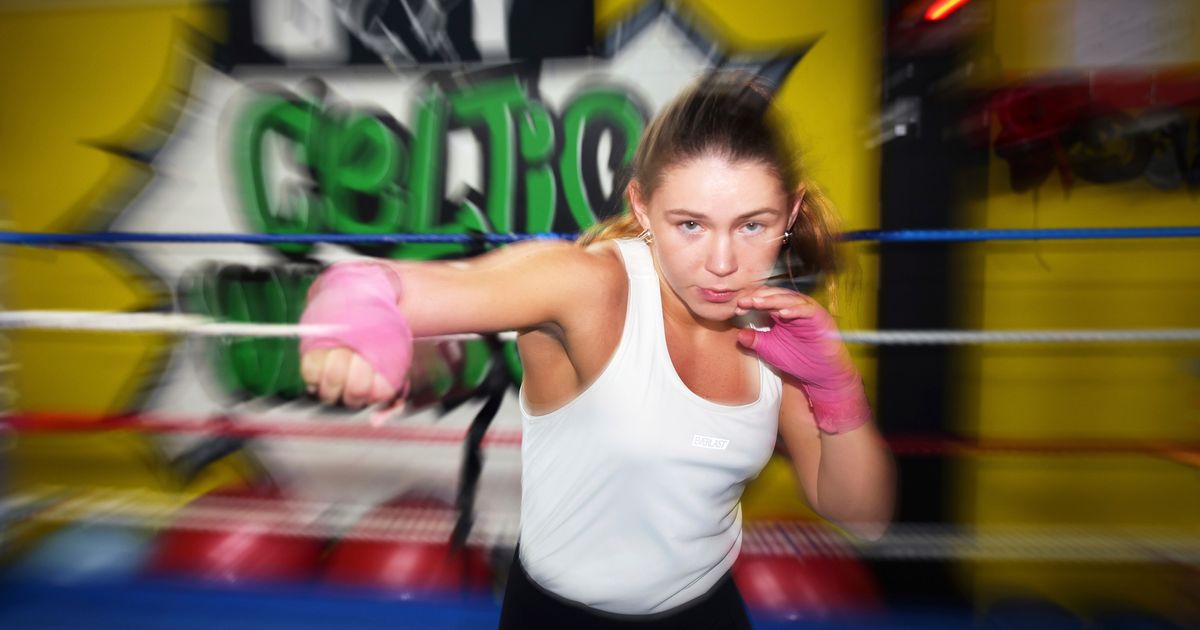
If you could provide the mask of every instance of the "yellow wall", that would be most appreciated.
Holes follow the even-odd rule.
[[[996,346],[965,348],[958,379],[960,429],[971,436],[1053,441],[1095,439],[1196,441],[1200,436],[1200,372],[1195,344],[1142,343]],[[963,326],[988,330],[1196,328],[1200,311],[1200,248],[1193,239],[987,243],[962,248]],[[987,456],[961,462],[953,479],[961,520],[983,527],[1002,524],[1045,525],[1068,524],[1114,531],[1128,526],[1173,528],[1200,535],[1200,476],[1193,464],[1136,456]],[[1159,191],[1142,180],[1106,187],[1079,181],[1067,192],[1054,173],[1037,193],[1014,194],[1009,187],[1007,163],[991,156],[986,200],[967,210],[966,226],[995,228],[1172,226],[1197,224],[1200,202],[1185,192]],[[982,602],[1015,592],[1043,595],[1080,611],[1137,604],[1166,612],[1199,612],[1183,590],[1187,575],[1168,565],[1095,565],[997,562],[968,564],[963,572]],[[997,87],[1073,66],[1068,46],[1047,43],[1071,39],[1060,23],[1032,19],[1056,3],[996,2],[995,49],[1000,68]],[[1193,51],[1193,59],[1200,66],[1200,51]]]
[[[0,215],[12,230],[81,232],[100,229],[149,176],[141,165],[108,152],[103,147],[152,148],[165,139],[160,130],[171,128],[190,79],[191,54],[202,51],[193,31],[217,38],[221,16],[201,2],[123,3],[127,9],[100,2],[7,2],[0,10],[0,72],[5,84],[0,104]],[[9,333],[17,369],[12,375],[21,411],[64,411],[100,414],[125,410],[137,400],[148,377],[153,377],[173,339],[157,335],[121,335],[18,331]],[[107,247],[45,249],[4,247],[0,254],[7,281],[4,305],[12,309],[137,310],[171,304],[168,291]],[[162,456],[144,435],[22,436],[10,454],[10,489],[99,486],[180,490],[179,481],[169,475]],[[216,466],[207,477],[186,489],[188,496],[243,476],[230,467]]]
[[[149,177],[141,166],[100,147],[149,148],[164,140],[158,129],[171,126],[189,81],[192,48],[199,44],[189,29],[217,37],[218,14],[200,2],[123,3],[122,9],[98,2],[9,2],[0,8],[0,73],[6,85],[0,100],[0,198],[0,212],[14,230],[83,232],[100,228]],[[125,336],[23,332],[11,333],[14,359],[21,365],[13,376],[20,410],[104,413],[124,409],[136,399],[144,375],[155,367],[172,340],[154,335]],[[169,294],[153,280],[143,277],[108,249],[40,249],[7,247],[3,254],[9,280],[6,306],[15,309],[135,310],[170,304]]]

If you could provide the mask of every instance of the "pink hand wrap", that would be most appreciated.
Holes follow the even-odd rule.
[[[835,337],[836,325],[827,311],[818,308],[812,317],[783,320],[772,315],[773,325],[770,331],[755,331],[751,347],[766,361],[780,370],[801,381],[820,431],[831,434],[845,433],[868,422],[871,417],[871,410],[861,380],[842,343]]]
[[[399,393],[403,389],[413,357],[413,333],[398,305],[401,289],[399,276],[379,263],[354,261],[336,264],[324,271],[309,288],[307,305],[300,319],[300,324],[327,325],[338,326],[339,330],[325,334],[301,335],[300,353],[319,348],[347,347],[359,355]]]

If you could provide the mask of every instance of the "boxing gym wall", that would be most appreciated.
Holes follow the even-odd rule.
[[[614,175],[652,111],[711,64],[712,49],[751,69],[769,67],[779,85],[775,98],[805,153],[807,168],[838,206],[846,230],[876,225],[876,157],[867,131],[874,118],[878,51],[874,3],[596,2],[597,41],[642,27],[646,32],[591,60],[546,60],[535,80],[521,67],[467,67],[474,89],[455,87],[449,69],[435,65],[390,68],[353,38],[324,2],[263,2],[219,5],[186,2],[108,7],[100,3],[20,3],[2,12],[5,76],[20,78],[18,92],[3,101],[7,145],[22,148],[4,156],[5,212],[13,230],[36,232],[349,233],[577,232],[614,207]],[[84,424],[122,413],[165,422],[203,422],[229,413],[266,414],[289,422],[321,413],[299,386],[293,341],[204,339],[151,333],[119,334],[20,330],[11,332],[16,411]],[[328,260],[355,255],[425,258],[468,254],[468,246],[411,244],[381,249],[317,245],[118,245],[19,251],[6,259],[8,308],[133,312],[181,310],[231,321],[294,322],[311,269],[306,253]],[[357,470],[364,501],[414,490],[452,498],[460,454],[454,445],[436,449],[260,436],[250,448],[252,467],[239,451],[208,464],[184,485],[186,498],[237,482],[262,467],[305,497],[339,494]],[[176,473],[162,467],[202,441],[193,435],[24,435],[12,457],[11,489],[60,486],[142,487],[179,491]],[[441,415],[436,396],[461,395],[480,384],[494,361],[520,376],[511,352],[469,342],[454,359],[432,358],[441,374],[421,411],[400,422],[461,428],[474,408]],[[850,268],[838,300],[842,326],[869,329],[874,321],[875,262],[869,245],[845,245]],[[744,497],[747,518],[807,516],[787,463],[777,458]],[[515,457],[496,452],[487,458],[481,496],[516,510]],[[511,394],[495,419],[496,429],[520,425]],[[853,348],[868,384],[872,379],[870,348]],[[528,112],[531,126],[509,129],[501,118]],[[406,470],[411,488],[378,479]],[[365,196],[375,213],[354,214]]]
[[[574,233],[617,207],[616,176],[650,114],[717,58],[772,74],[780,81],[774,97],[806,153],[806,166],[837,206],[846,231],[880,226],[880,80],[882,10],[876,2],[595,2],[596,56],[546,60],[535,73],[523,64],[389,66],[322,2],[157,3],[17,2],[0,9],[0,63],[10,84],[0,103],[0,217],[9,231],[74,233],[135,232],[238,235]],[[462,458],[458,443],[412,444],[272,435],[267,426],[360,426],[363,415],[320,408],[303,395],[293,341],[24,329],[7,331],[6,408],[49,423],[97,423],[119,415],[165,426],[262,419],[263,433],[180,473],[203,440],[190,432],[23,433],[9,452],[5,491],[38,493],[67,488],[127,488],[168,509],[266,474],[300,498],[335,501],[351,489],[362,504],[415,495],[452,501]],[[971,45],[975,73],[963,80],[983,95],[982,121],[964,121],[985,157],[983,183],[954,220],[959,226],[994,228],[1173,226],[1195,224],[1195,100],[1158,97],[1183,92],[1199,61],[1196,9],[1170,1],[1122,30],[1103,20],[1121,0],[1088,3],[975,2],[990,7],[994,27]],[[929,493],[944,494],[951,515],[961,525],[1086,534],[1123,528],[1192,528],[1199,522],[1194,455],[1146,457],[1155,443],[1190,444],[1200,438],[1194,346],[1154,343],[1083,345],[967,345],[951,349],[943,392],[956,438],[1018,444],[1020,448],[952,457]],[[4,308],[128,312],[181,311],[227,321],[293,323],[317,263],[361,255],[420,259],[464,255],[494,246],[480,242],[353,245],[277,243],[131,244],[5,249],[0,268]],[[1133,241],[997,241],[956,245],[948,257],[952,325],[967,330],[1136,329],[1194,327],[1198,304],[1196,245],[1182,238]],[[982,609],[1012,595],[1049,599],[1083,614],[1111,601],[1174,612],[1189,598],[1187,566],[1066,562],[1057,542],[1053,553],[1005,561],[1001,552],[955,560],[955,575]],[[413,412],[390,426],[464,430],[483,402],[471,396],[498,370],[513,380],[521,374],[510,345],[478,341],[423,350],[430,371]],[[841,245],[849,266],[838,297],[839,325],[846,330],[876,329],[880,247],[858,241]],[[747,520],[814,518],[800,501],[788,462],[777,456],[743,498]],[[484,462],[479,509],[515,513],[519,464],[514,449],[489,449]],[[1013,126],[1044,94],[1050,103],[1081,102],[1054,124]],[[878,385],[872,346],[850,346],[871,393]],[[503,434],[520,426],[510,389],[492,429]],[[15,552],[45,531],[34,528],[3,552]],[[882,428],[909,411],[884,407]]]
[[[992,2],[994,27],[975,43],[970,58],[976,70],[972,88],[988,95],[986,190],[964,205],[962,224],[984,228],[1121,228],[1157,225],[1192,225],[1197,219],[1196,138],[1199,108],[1200,12],[1193,3],[1041,2]],[[951,395],[958,432],[972,439],[1040,443],[1043,453],[958,459],[950,480],[960,521],[987,527],[1083,532],[1187,530],[1200,522],[1200,501],[1176,499],[1198,493],[1194,457],[1163,447],[1163,456],[1118,455],[1121,446],[1194,443],[1200,435],[1200,374],[1194,347],[1164,342],[1120,345],[964,346],[956,359]],[[956,253],[959,324],[964,329],[1035,330],[1161,329],[1194,325],[1200,308],[1200,250],[1189,239],[964,243]],[[975,561],[961,566],[981,605],[1011,596],[1048,597],[1081,614],[1124,605],[1179,612],[1193,607],[1196,588],[1184,565],[1076,563],[1048,554],[1046,560]]]

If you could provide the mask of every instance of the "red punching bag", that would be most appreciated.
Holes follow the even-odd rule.
[[[200,498],[180,511],[177,521],[160,536],[149,569],[158,574],[194,577],[209,581],[232,583],[306,580],[316,574],[325,541],[302,531],[301,515],[273,488],[243,488],[215,492]]]
[[[869,569],[855,556],[852,547],[844,544],[838,547],[786,543],[787,532],[775,531],[776,544],[766,545],[747,544],[734,566],[733,576],[749,608],[772,615],[793,618],[820,618],[842,613],[867,613],[882,609],[881,597]],[[820,532],[822,539],[837,535],[830,530]],[[820,524],[806,523],[800,527],[824,529]]]
[[[492,584],[492,575],[486,552],[478,547],[469,546],[454,551],[448,541],[454,518],[454,511],[443,503],[399,501],[372,510],[331,552],[326,567],[325,577],[327,582],[341,585],[379,588],[400,594],[425,596],[436,595],[454,595],[488,591]]]

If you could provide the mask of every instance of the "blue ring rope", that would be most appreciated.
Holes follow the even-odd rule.
[[[853,241],[898,242],[970,242],[993,241],[1037,240],[1129,239],[1134,238],[1186,238],[1200,236],[1200,226],[1176,226],[1169,227],[1093,228],[1027,229],[931,229],[885,231],[871,230],[848,232],[843,235],[843,240]]]
[[[284,244],[348,244],[471,243],[503,244],[527,240],[573,240],[579,235],[572,233],[501,234],[288,234],[110,232],[88,233],[45,233],[0,231],[0,244],[34,246],[79,245],[102,243],[228,243],[261,245]],[[1200,226],[1168,227],[1029,229],[864,230],[841,234],[841,240],[889,243],[908,242],[961,242],[1039,240],[1127,239],[1134,238],[1191,238],[1200,236]]]
[[[282,244],[365,244],[442,243],[509,243],[526,240],[546,239],[573,240],[578,235],[571,233],[508,234],[338,234],[313,233],[303,234],[211,233],[104,232],[100,233],[56,233],[0,232],[0,244],[43,246],[52,245],[77,245],[99,243],[163,243],[252,244],[259,245]]]

